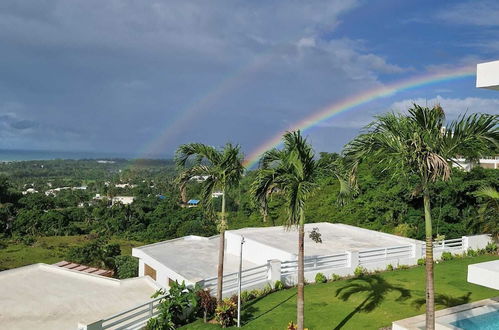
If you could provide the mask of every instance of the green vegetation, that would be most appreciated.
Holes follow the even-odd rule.
[[[460,155],[465,155],[470,158],[475,159],[482,157],[498,146],[499,136],[497,126],[497,116],[485,114],[473,114],[469,116],[462,116],[457,120],[447,123],[443,109],[438,105],[432,108],[424,107],[414,104],[406,114],[391,113],[380,116],[366,128],[369,131],[357,137],[346,146],[345,151],[346,156],[352,163],[353,173],[361,161],[369,157],[377,158],[381,164],[401,176],[412,175],[416,180],[413,195],[422,195],[425,221],[427,302],[426,328],[430,330],[435,328],[434,302],[433,243],[433,223],[431,211],[431,194],[430,183],[447,181],[451,178],[452,170],[452,161]]]
[[[424,313],[425,279],[424,275],[425,271],[424,267],[414,267],[404,270],[398,270],[352,279],[346,279],[320,284],[306,285],[305,290],[305,299],[306,327],[312,330],[339,328],[340,324],[342,329],[377,329],[388,326],[394,321]],[[436,304],[439,309],[492,297],[499,295],[499,291],[472,284],[467,282],[467,265],[498,259],[498,256],[486,256],[456,259],[435,265]],[[285,329],[286,325],[295,318],[296,289],[292,288],[273,293],[265,297],[248,302],[243,307],[242,323],[244,329]],[[205,324],[201,319],[181,329],[218,329],[219,325]]]
[[[81,235],[83,236],[66,236],[44,237],[33,238],[29,245],[22,242],[11,239],[0,239],[0,270],[4,270],[41,262],[51,264],[66,259],[69,251],[72,247],[80,247],[93,241],[92,237]],[[130,255],[132,247],[143,245],[143,242],[126,240],[121,238],[111,238],[109,242],[119,244],[120,246],[122,255]]]

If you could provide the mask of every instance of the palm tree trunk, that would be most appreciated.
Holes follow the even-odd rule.
[[[432,224],[430,202],[430,195],[426,187],[423,193],[424,203],[425,222],[426,242],[426,329],[431,330],[435,329],[435,318],[434,287],[433,254]]]
[[[221,219],[220,228],[219,256],[218,267],[217,293],[217,301],[220,305],[222,301],[223,281],[223,269],[224,265],[225,233],[225,229],[226,225],[225,220],[225,190],[223,190],[222,201]]]
[[[303,211],[301,211],[301,220],[299,226],[298,252],[298,270],[297,303],[297,324],[298,330],[304,330],[304,218]]]

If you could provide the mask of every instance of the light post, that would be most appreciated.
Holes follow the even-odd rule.
[[[241,311],[241,297],[242,277],[242,259],[243,245],[245,241],[243,236],[241,236],[240,255],[239,263],[238,286],[238,308],[237,321],[237,325],[238,329],[240,327]]]

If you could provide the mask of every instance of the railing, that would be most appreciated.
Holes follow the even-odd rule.
[[[304,259],[304,271],[306,272],[315,270],[328,269],[343,268],[348,266],[348,255],[345,253],[332,255],[322,256],[309,257]],[[298,263],[297,259],[292,261],[286,261],[281,263],[281,274],[284,276],[294,274],[297,272],[298,267]]]
[[[128,329],[142,329],[150,318],[156,317],[159,313],[158,307],[163,296],[137,306],[104,319],[98,321],[79,328],[82,329],[111,329],[115,330]]]
[[[443,251],[448,250],[462,249],[463,247],[463,242],[462,238],[456,238],[458,239],[453,239],[438,241],[433,242],[433,246],[434,250],[439,250]]]
[[[359,263],[360,265],[372,262],[401,258],[409,258],[413,256],[413,245],[406,245],[402,246],[396,246],[384,248],[379,248],[359,251]]]
[[[243,288],[246,287],[267,282],[268,278],[269,265],[268,263],[263,265],[243,270],[242,273],[242,281],[241,285]],[[238,289],[239,280],[238,277],[238,272],[234,272],[223,276],[223,291],[233,291]],[[214,292],[217,286],[217,277],[213,277],[203,281],[203,287],[210,288]]]

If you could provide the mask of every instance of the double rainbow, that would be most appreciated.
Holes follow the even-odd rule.
[[[329,105],[290,126],[287,130],[289,131],[300,130],[304,131],[339,114],[343,113],[361,105],[365,104],[374,100],[392,95],[399,92],[424,86],[469,77],[475,75],[475,67],[468,66],[452,70],[444,71],[422,75],[399,81],[352,96]],[[250,168],[256,165],[262,155],[265,151],[280,145],[282,136],[285,131],[281,131],[252,151],[244,161],[245,167]]]

